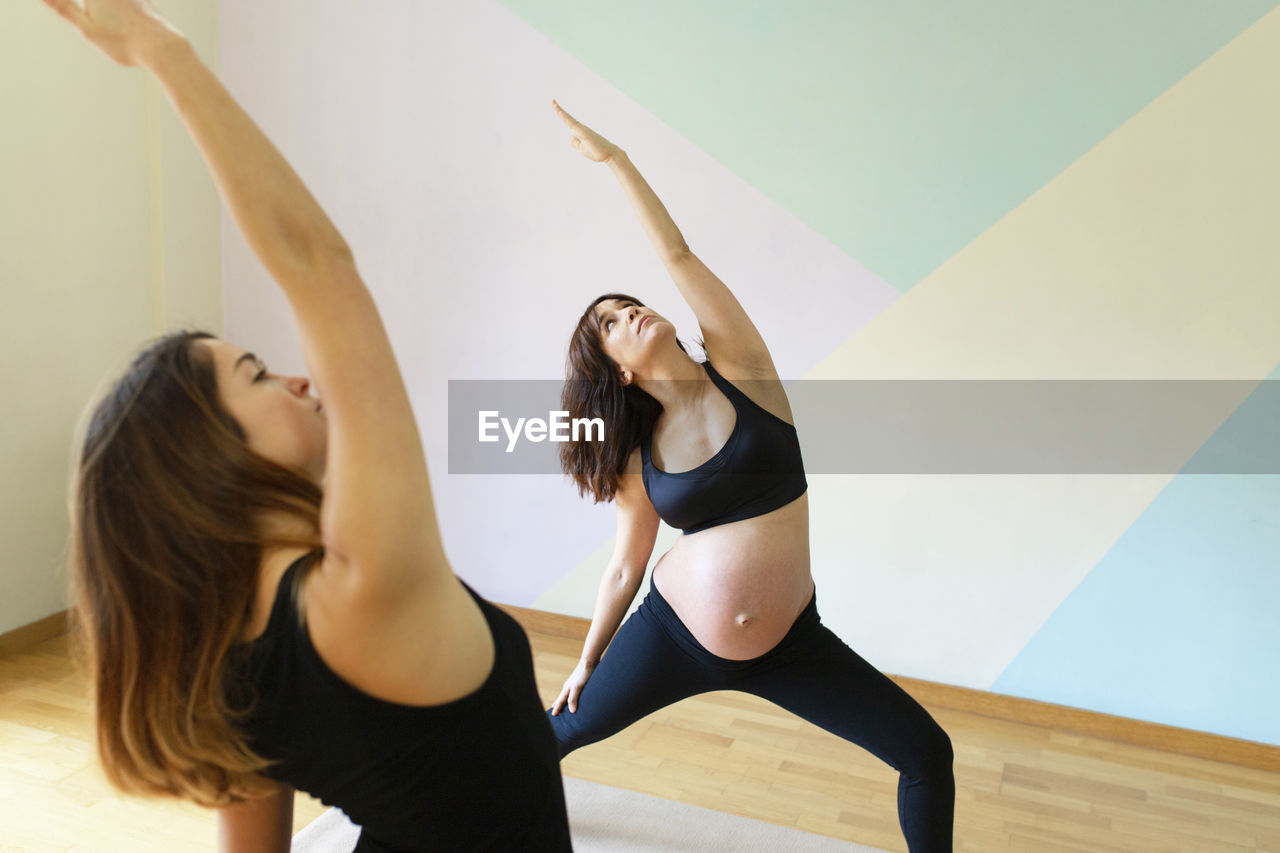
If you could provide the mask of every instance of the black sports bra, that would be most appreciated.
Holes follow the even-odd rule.
[[[734,406],[737,418],[733,431],[723,447],[707,461],[690,471],[675,473],[662,472],[651,462],[652,432],[642,442],[642,479],[651,502],[664,522],[689,534],[715,526],[764,514],[787,504],[804,494],[807,486],[798,438],[795,427],[759,406],[731,383],[719,375],[708,360],[703,365],[709,377]]]

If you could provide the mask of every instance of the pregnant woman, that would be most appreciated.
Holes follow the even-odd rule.
[[[323,407],[305,378],[272,373],[252,352],[199,333],[173,333],[145,350],[93,411],[80,457],[73,503],[76,610],[92,676],[99,751],[108,779],[127,792],[176,796],[217,808],[221,850],[233,853],[288,853],[295,787],[342,809],[363,828],[357,851],[568,851],[570,843],[555,741],[537,693],[528,641],[517,623],[459,581],[445,557],[417,424],[384,327],[347,244],[298,177],[182,37],[143,0],[45,0],[86,38],[122,66],[142,66],[156,78],[199,146],[244,237],[287,297]]]
[[[617,505],[617,545],[602,581],[581,658],[549,712],[562,755],[613,734],[640,718],[685,697],[713,690],[737,690],[758,695],[871,752],[899,772],[899,821],[912,853],[951,851],[954,796],[951,743],[947,735],[914,699],[849,648],[819,620],[809,558],[807,483],[788,400],[762,337],[729,289],[692,253],[661,202],[622,150],[580,123],[553,102],[577,151],[610,167],[666,268],[698,321],[708,360],[699,364],[684,351],[670,322],[635,298],[622,294],[601,295],[582,314],[571,340],[563,405],[573,417],[601,417],[606,425],[605,441],[565,443],[560,460],[583,494]],[[636,612],[618,628],[638,590],[655,543],[660,518],[684,533],[655,565],[648,594]]]

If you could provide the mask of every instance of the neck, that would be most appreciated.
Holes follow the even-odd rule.
[[[673,413],[683,411],[695,406],[704,395],[710,380],[703,367],[678,348],[675,355],[649,367],[643,377],[636,376],[635,384],[658,401],[666,412]]]

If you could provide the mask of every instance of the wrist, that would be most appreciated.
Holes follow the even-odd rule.
[[[138,48],[139,64],[159,77],[163,76],[166,70],[175,64],[195,57],[195,51],[188,39],[180,33],[172,30],[165,30]]]
[[[626,152],[620,148],[616,148],[605,161],[609,166],[616,169],[629,167],[632,165]]]

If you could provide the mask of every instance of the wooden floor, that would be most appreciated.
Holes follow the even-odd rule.
[[[958,851],[1178,851],[1280,851],[1280,774],[949,711],[930,709],[952,738],[956,754]],[[578,751],[562,765],[567,775],[898,851],[906,850],[896,823],[896,775],[867,754],[752,696],[718,692],[664,709],[609,740]],[[124,799],[107,787],[93,760],[85,682],[68,659],[64,636],[0,660],[0,851],[162,851],[213,850],[212,816],[202,809],[178,803]],[[548,703],[557,693],[581,649],[578,641],[534,633],[533,642],[540,690]],[[301,794],[294,810],[299,829],[323,810]]]

